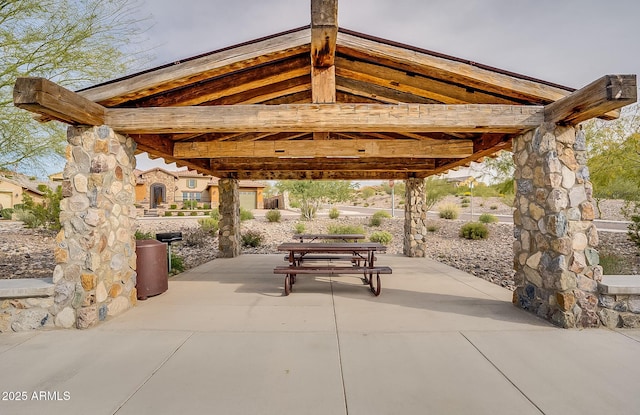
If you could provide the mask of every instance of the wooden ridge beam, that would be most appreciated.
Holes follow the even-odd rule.
[[[544,110],[545,122],[567,125],[574,125],[592,118],[603,116],[607,112],[621,108],[637,101],[637,88],[636,75],[606,75],[601,78],[563,98],[545,106]]]
[[[104,125],[106,108],[83,97],[44,78],[30,77],[16,79],[13,92],[14,106],[42,115],[48,120],[53,119],[73,125],[83,124],[88,125]]]
[[[234,157],[276,157],[280,158],[305,157],[325,157],[346,158],[345,162],[351,158],[366,158],[371,157],[394,158],[402,157],[431,158],[449,157],[456,158],[469,157],[473,152],[473,140],[387,140],[365,139],[363,140],[291,140],[240,142],[204,142],[174,143],[173,156],[180,159],[199,158]]]
[[[492,132],[519,133],[536,127],[543,122],[542,106],[479,105],[446,105],[412,104],[387,105],[383,104],[338,104],[253,105],[152,108],[127,108],[107,109],[105,122],[118,132],[143,134],[215,132],[339,132],[343,131],[362,132]]]

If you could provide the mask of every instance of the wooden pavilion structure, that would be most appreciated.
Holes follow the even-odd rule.
[[[220,177],[221,228],[219,248],[229,256],[239,255],[237,179],[406,179],[405,255],[424,256],[425,233],[424,178],[479,160],[505,149],[514,149],[516,194],[514,261],[518,279],[514,303],[566,327],[598,325],[593,291],[601,272],[593,247],[597,244],[584,138],[577,124],[595,117],[614,119],[621,107],[637,101],[636,75],[607,75],[578,90],[425,50],[338,28],[337,0],[311,0],[311,25],[204,54],[74,92],[41,78],[18,78],[14,91],[14,105],[40,115],[41,121],[56,120],[70,124],[63,222],[67,224],[60,246],[60,274],[70,281],[79,278],[78,267],[94,274],[109,289],[120,280],[114,300],[99,295],[95,284],[83,284],[88,295],[95,291],[97,303],[110,306],[132,291],[128,270],[113,272],[135,257],[125,230],[130,220],[114,218],[109,209],[130,213],[130,174],[134,151],[142,151],[208,175]],[[107,242],[89,243],[87,229],[98,229]],[[85,305],[76,307],[78,321],[95,312]],[[99,259],[115,257],[107,268]],[[86,257],[69,247],[84,248]],[[104,255],[105,243],[113,253]]]

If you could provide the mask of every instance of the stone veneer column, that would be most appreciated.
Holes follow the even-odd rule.
[[[516,289],[513,300],[515,304],[563,327],[591,327],[599,325],[597,313],[597,286],[602,274],[597,250],[598,236],[594,223],[594,207],[592,197],[592,188],[586,163],[586,145],[584,133],[573,128],[544,124],[537,129],[516,138],[513,145],[516,168],[516,193],[514,219],[515,226],[514,261]]]
[[[427,212],[425,202],[425,179],[409,178],[406,182],[405,219],[404,230],[405,232],[403,254],[407,256],[412,257],[426,257],[426,242],[425,238],[426,232],[426,218]]]
[[[218,184],[220,201],[219,204],[220,220],[219,225],[219,256],[225,258],[230,258],[240,256],[240,219],[239,215],[240,209],[239,184],[237,179],[220,179]]]
[[[68,127],[67,163],[63,175],[63,197],[60,216],[62,228],[57,236],[54,251],[56,265],[53,276],[55,287],[54,305],[49,309],[54,316],[55,326],[86,328],[110,316],[118,314],[136,304],[136,262],[134,228],[135,216],[135,185],[133,171],[135,164],[134,152],[135,144],[131,139],[117,134],[107,126],[93,127]]]

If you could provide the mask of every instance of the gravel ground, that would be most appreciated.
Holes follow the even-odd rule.
[[[427,235],[429,257],[507,288],[513,289],[512,251],[513,237],[513,225],[496,223],[489,225],[490,233],[488,240],[472,241],[459,238],[458,233],[464,221],[456,220],[443,220],[430,213],[427,224],[437,229]],[[51,277],[54,265],[53,252],[55,233],[38,229],[25,229],[20,222],[0,221],[0,278],[36,278]],[[189,269],[217,258],[217,239],[199,234],[197,218],[185,217],[172,219],[140,220],[139,231],[152,232],[182,231],[185,241],[172,245],[172,252],[184,259],[185,268]],[[399,218],[384,220],[380,227],[368,227],[369,218],[348,216],[335,219],[321,218],[305,223],[307,233],[325,233],[330,224],[362,225],[367,234],[377,230],[385,230],[393,235],[388,254],[402,254],[404,220]],[[264,236],[263,244],[257,248],[243,248],[243,253],[277,253],[276,246],[284,241],[290,241],[294,227],[299,219],[288,216],[279,223],[269,223],[263,216],[242,223],[242,233],[250,229],[260,232]],[[624,233],[600,232],[600,252],[602,257],[616,255],[623,259],[616,262],[618,274],[640,274],[640,251],[629,241]],[[485,211],[497,214],[511,214],[511,209],[493,200],[478,199],[474,201],[476,214]],[[618,213],[620,204],[603,203],[603,219],[624,219]]]

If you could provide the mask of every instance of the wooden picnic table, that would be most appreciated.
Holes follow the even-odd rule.
[[[316,240],[341,240],[345,242],[362,240],[365,238],[365,234],[296,234],[292,237],[295,239],[299,239],[300,242],[308,241],[306,242],[312,242]]]
[[[280,251],[288,252],[287,258],[290,265],[276,267],[273,273],[285,274],[285,295],[289,294],[296,279],[296,274],[363,274],[365,284],[369,284],[371,290],[376,296],[380,294],[380,274],[391,274],[391,268],[384,266],[376,266],[376,253],[386,252],[386,246],[376,242],[352,242],[328,243],[306,242],[294,243],[282,243],[276,248]],[[312,254],[323,254],[320,258],[330,262],[348,260],[352,263],[348,266],[324,265],[316,265],[310,266],[304,264],[310,259],[316,260],[320,259]]]

